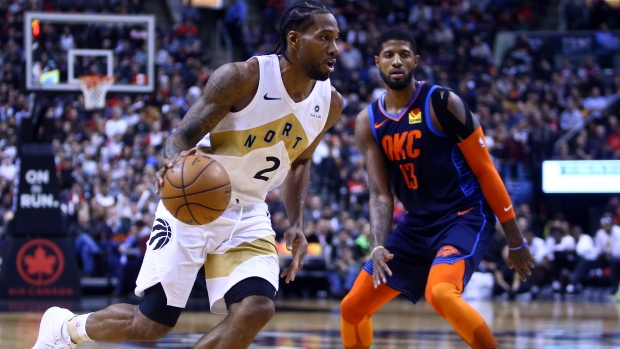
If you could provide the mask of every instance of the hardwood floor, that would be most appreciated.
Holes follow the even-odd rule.
[[[585,349],[620,348],[620,304],[551,301],[547,302],[524,302],[479,301],[471,303],[482,315],[493,329],[502,349]],[[278,301],[276,315],[257,337],[251,348],[260,349],[274,348],[287,349],[323,349],[342,348],[339,330],[339,303],[335,301]],[[398,299],[388,304],[373,317],[375,332],[374,348],[457,349],[466,346],[448,324],[441,318],[424,302],[414,306],[406,301]],[[41,313],[51,304],[40,303],[0,301],[0,335],[0,349],[30,349],[36,340]],[[181,317],[175,330],[157,343],[120,343],[116,344],[92,343],[80,345],[79,349],[165,348],[189,349],[206,332],[224,318],[205,311],[186,311]],[[110,301],[85,299],[76,303],[70,302],[59,305],[83,311],[91,311],[105,306]]]

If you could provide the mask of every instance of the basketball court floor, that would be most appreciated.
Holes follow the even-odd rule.
[[[620,348],[620,304],[567,301],[514,302],[504,301],[476,301],[471,303],[485,318],[494,330],[502,349],[589,349]],[[342,348],[339,332],[339,302],[329,300],[277,301],[277,314],[257,337],[251,349],[329,349]],[[398,349],[403,348],[431,349],[453,349],[466,347],[449,325],[424,302],[415,306],[404,300],[397,299],[386,306],[373,317],[375,332],[374,348]],[[206,332],[220,321],[224,316],[209,313],[204,303],[194,301],[180,319],[174,331],[156,343],[121,343],[115,344],[89,343],[78,347],[86,349],[164,348],[189,349]],[[42,312],[52,303],[25,301],[0,301],[0,349],[29,349],[35,343]],[[116,300],[105,298],[86,298],[79,301],[55,304],[83,312],[97,310]]]
[[[84,89],[90,92],[88,80],[81,79],[94,75],[102,79],[106,76],[117,76],[105,89],[110,92],[129,93],[152,93],[155,80],[155,18],[151,15],[131,16],[26,12],[24,19],[24,49],[26,69],[26,90],[40,94],[42,102],[46,99],[45,93],[78,93]],[[620,305],[598,302],[562,301],[528,302],[479,301],[472,303],[481,313],[493,329],[503,349],[583,349],[620,348]],[[313,300],[309,301],[278,301],[276,315],[257,337],[252,349],[327,349],[342,348],[339,331],[339,301]],[[456,349],[466,347],[450,326],[424,302],[415,306],[404,300],[399,299],[392,302],[374,316],[375,339],[374,348]],[[41,315],[46,308],[56,305],[68,308],[80,313],[98,310],[117,301],[110,298],[84,298],[78,301],[68,301],[0,300],[0,349],[30,349],[36,340]],[[114,344],[92,343],[80,345],[80,349],[168,348],[184,349],[192,348],[194,343],[224,317],[209,313],[206,302],[192,300],[188,309],[181,317],[175,330],[157,343],[122,343]],[[92,44],[95,38],[107,37],[98,31],[111,24],[132,27],[142,39],[145,48],[139,53],[148,59],[133,59],[131,69],[121,69],[115,49],[119,44],[115,39],[103,40],[104,48]],[[67,53],[68,74],[40,69],[50,53],[48,46],[38,41],[49,36],[38,36],[40,28],[52,28],[58,36],[70,25],[75,41]],[[47,231],[50,227],[44,226],[40,231]]]

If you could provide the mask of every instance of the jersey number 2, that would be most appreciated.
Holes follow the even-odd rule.
[[[276,157],[269,156],[265,158],[267,162],[273,162],[273,166],[267,168],[260,171],[255,174],[253,178],[263,180],[267,182],[270,178],[263,175],[263,174],[274,171],[279,168],[280,164],[280,160]]]
[[[414,164],[412,163],[406,163],[404,164],[400,164],[400,169],[403,175],[408,188],[411,189],[417,189],[418,187],[417,177],[416,177],[414,169]]]

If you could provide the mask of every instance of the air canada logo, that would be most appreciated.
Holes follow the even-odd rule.
[[[40,287],[50,285],[57,281],[62,274],[65,266],[64,255],[58,246],[51,241],[44,239],[34,239],[24,244],[20,249],[16,257],[17,270],[22,279],[32,286]]]
[[[310,115],[313,118],[319,119],[321,118],[321,114],[319,114],[320,110],[320,108],[318,104],[314,106],[314,113],[311,112]]]
[[[151,237],[148,242],[148,246],[151,246],[153,250],[157,250],[162,248],[167,245],[171,237],[171,228],[168,222],[160,218],[155,221],[152,231]]]

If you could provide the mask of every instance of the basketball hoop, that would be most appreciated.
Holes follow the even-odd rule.
[[[108,90],[115,80],[115,76],[97,75],[85,75],[79,77],[80,89],[83,91],[85,108],[87,110],[101,109],[105,107],[105,97]]]

